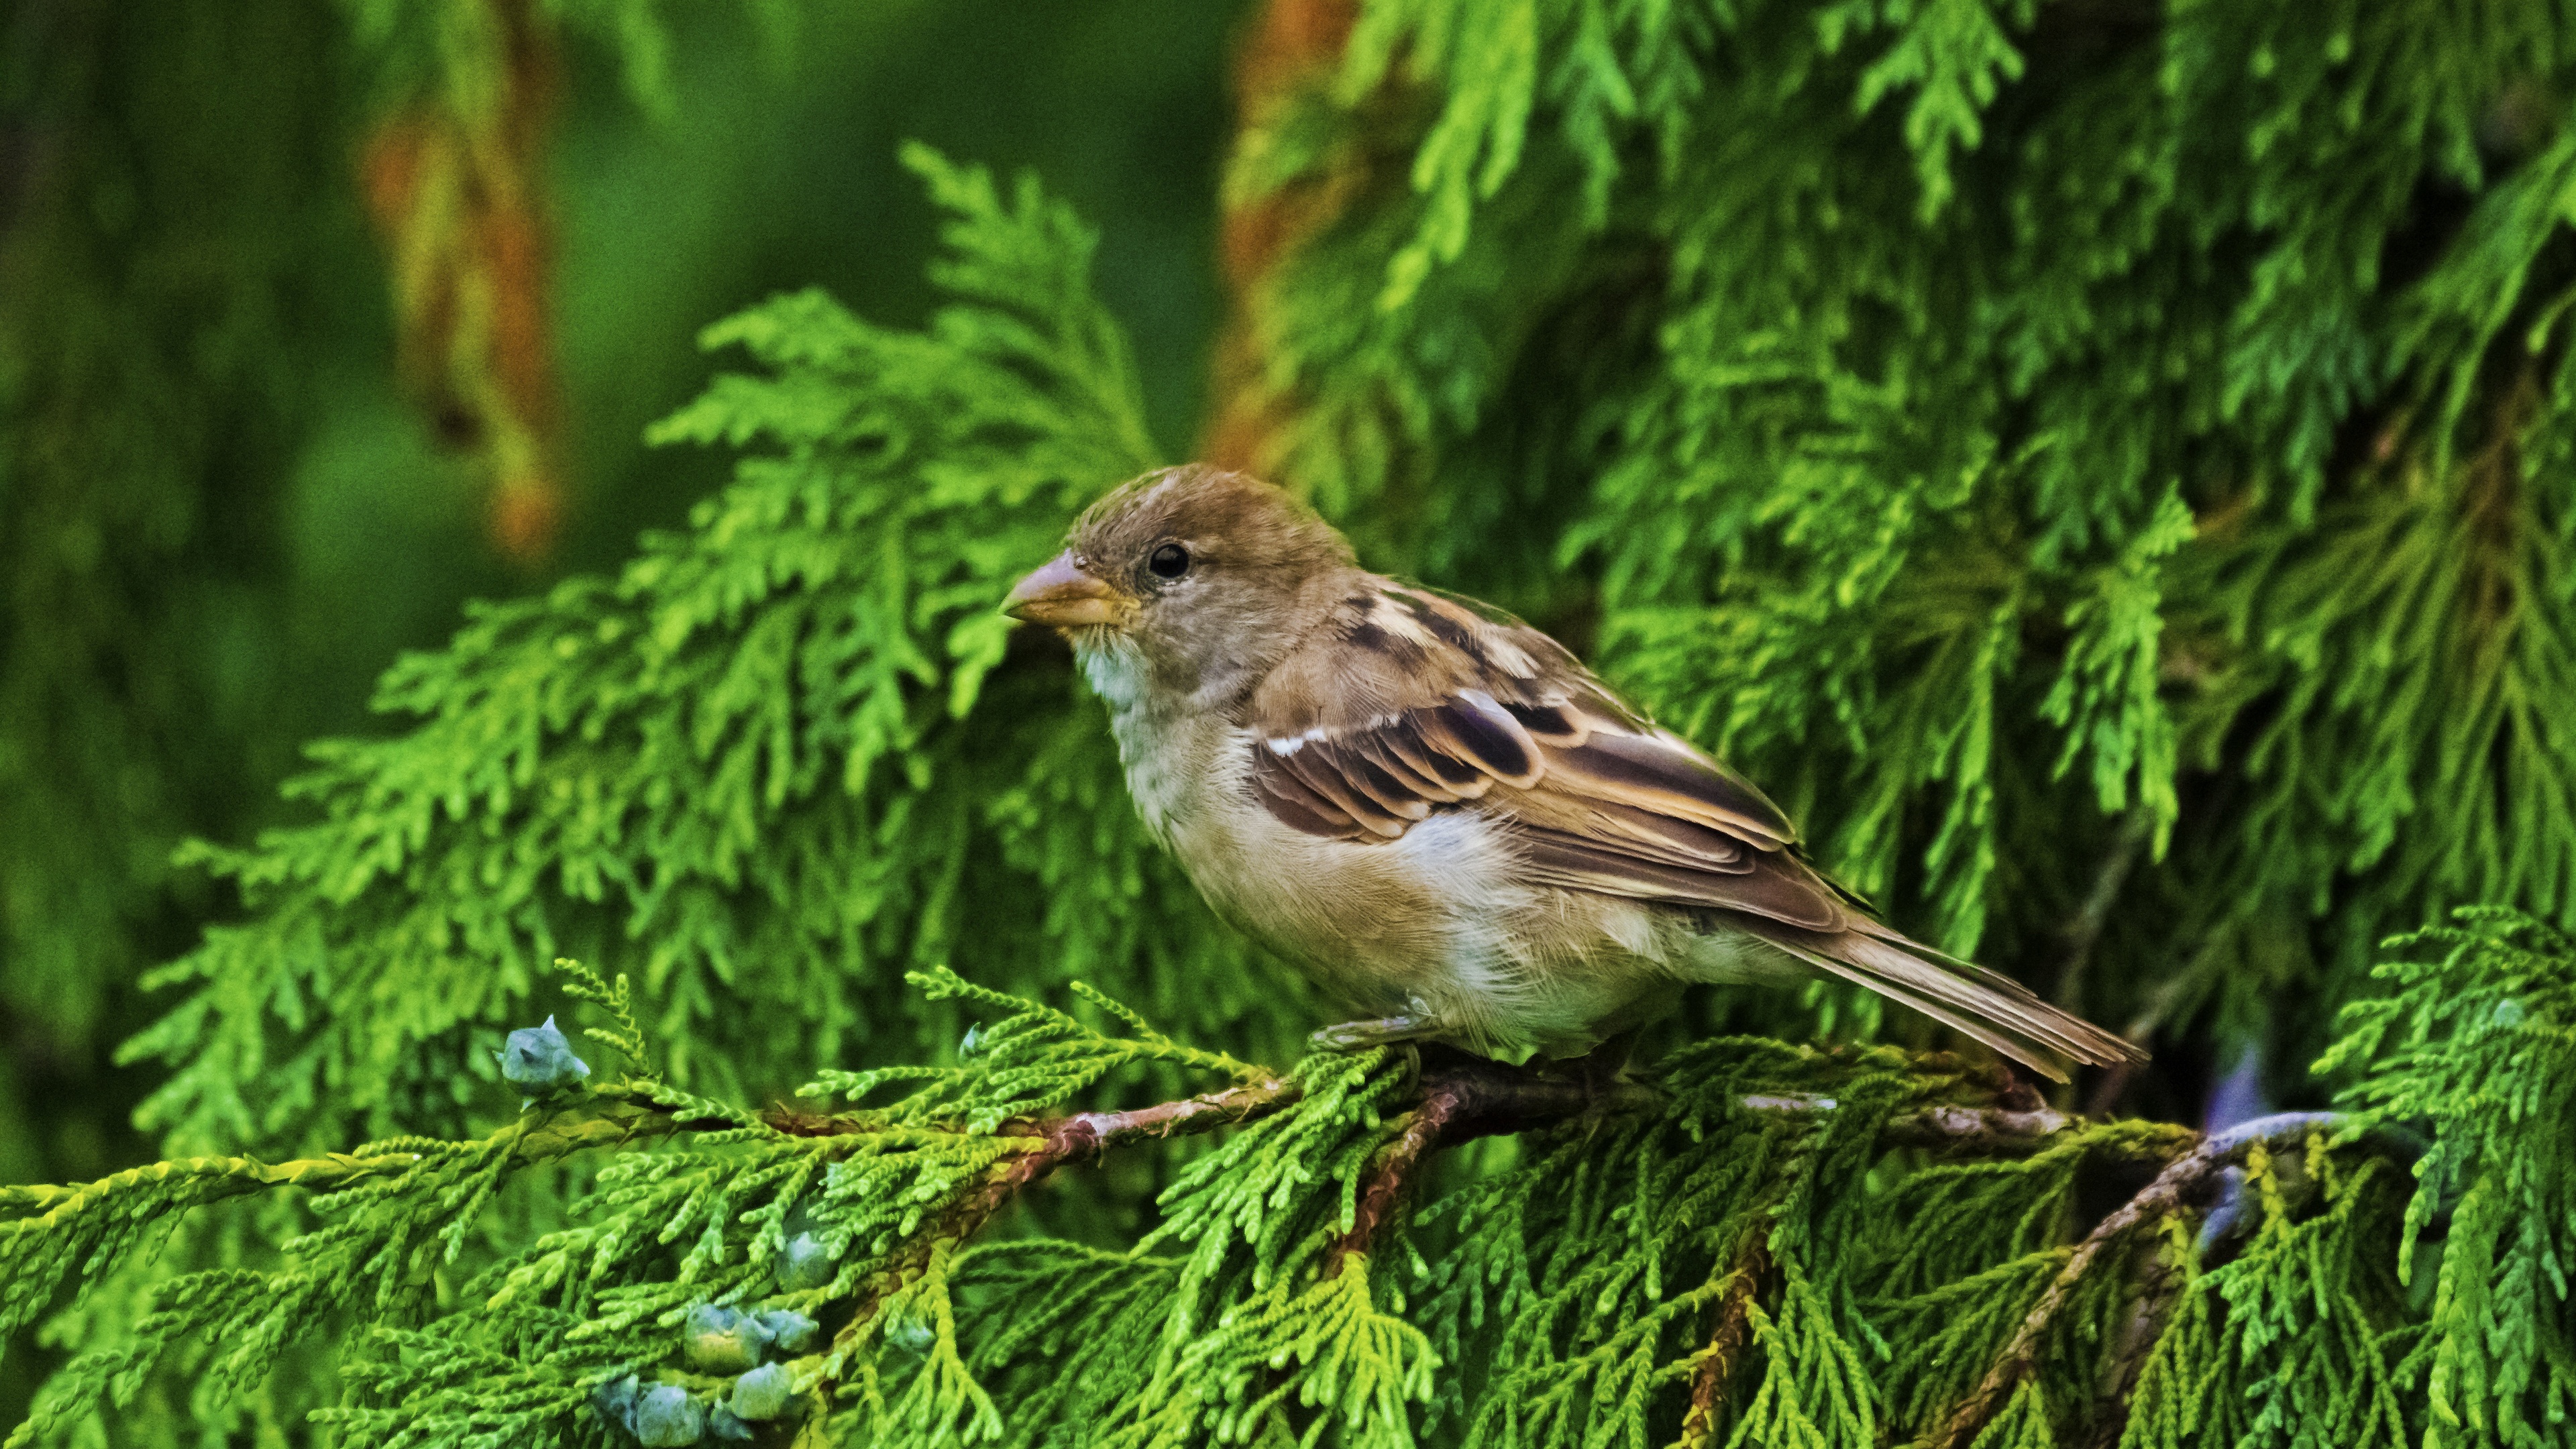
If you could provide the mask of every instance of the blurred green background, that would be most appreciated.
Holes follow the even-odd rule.
[[[400,97],[402,37],[369,34],[370,7],[293,0],[16,0],[0,32],[0,752],[0,1181],[80,1180],[152,1154],[126,1117],[158,1069],[113,1065],[114,1046],[156,1013],[135,983],[235,904],[168,858],[186,836],[236,843],[298,812],[277,793],[309,737],[384,731],[365,706],[375,678],[399,652],[443,641],[469,598],[515,594],[624,559],[642,530],[676,526],[729,469],[704,450],[646,450],[642,429],[699,390],[715,366],[694,343],[698,328],[776,290],[820,284],[870,318],[908,326],[927,313],[934,210],[895,156],[907,137],[1004,171],[1033,166],[1103,232],[1097,286],[1132,330],[1152,424],[1167,449],[1191,443],[1219,309],[1214,230],[1237,4],[1139,0],[1053,5],[678,6],[661,16],[666,78],[638,91],[634,40],[611,23],[567,25],[540,177],[553,240],[551,321],[562,398],[563,526],[542,559],[510,559],[487,526],[488,479],[399,385],[387,250],[368,222],[360,173],[368,132]]]

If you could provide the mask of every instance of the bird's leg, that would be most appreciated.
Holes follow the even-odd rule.
[[[1425,1038],[1436,1034],[1440,1028],[1424,1014],[1401,1014],[1375,1019],[1351,1021],[1325,1027],[1313,1033],[1309,1041],[1315,1049],[1349,1052]]]
[[[1637,1027],[1621,1031],[1603,1039],[1582,1056],[1558,1059],[1541,1066],[1541,1072],[1561,1078],[1571,1077],[1582,1091],[1586,1104],[1583,1116],[1590,1121],[1593,1130],[1597,1130],[1603,1117],[1603,1106],[1628,1079],[1628,1066],[1644,1029]]]
[[[1635,1050],[1646,1029],[1642,1025],[1626,1029],[1606,1038],[1577,1061],[1588,1091],[1605,1094],[1626,1080]]]
[[[1379,1018],[1350,1021],[1321,1028],[1310,1036],[1310,1045],[1317,1050],[1354,1052],[1376,1047],[1426,1040],[1440,1036],[1446,1028],[1429,1003],[1416,993],[1406,997],[1404,1011]]]

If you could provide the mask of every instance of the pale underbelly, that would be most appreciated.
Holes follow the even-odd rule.
[[[1489,1053],[1532,1047],[1556,1055],[1579,1050],[1670,1003],[1684,982],[1743,980],[1741,939],[1706,933],[1683,913],[1628,899],[1526,884],[1503,828],[1469,810],[1435,813],[1392,841],[1357,842],[1309,836],[1286,827],[1253,802],[1244,774],[1252,739],[1239,729],[1157,721],[1123,713],[1115,715],[1132,798],[1218,914],[1308,976],[1337,1007],[1361,1017],[1426,1016],[1434,1036]]]
[[[1508,847],[1494,827],[1464,812],[1433,816],[1396,841],[1358,843],[1292,834],[1265,818],[1212,820],[1210,830],[1175,832],[1174,848],[1217,913],[1298,967],[1340,1006],[1363,1016],[1428,1015],[1443,1036],[1480,1051],[1532,1046],[1552,1053],[1576,1051],[1634,1019],[1641,1003],[1673,995],[1690,948],[1688,927],[1639,903],[1515,883]]]

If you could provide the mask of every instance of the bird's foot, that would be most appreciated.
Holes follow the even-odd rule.
[[[1629,1068],[1642,1028],[1632,1028],[1602,1039],[1581,1055],[1555,1058],[1538,1064],[1540,1073],[1561,1079],[1570,1078],[1581,1086],[1588,1097],[1609,1095],[1632,1081]]]
[[[1644,1027],[1633,1027],[1606,1038],[1577,1061],[1588,1090],[1605,1096],[1631,1080],[1630,1070],[1637,1047],[1644,1033]]]
[[[1354,1052],[1376,1047],[1421,1040],[1436,1034],[1440,1028],[1424,1015],[1404,1014],[1368,1020],[1350,1021],[1322,1028],[1311,1035],[1310,1044],[1317,1050]]]
[[[1580,1092],[1585,1106],[1579,1114],[1587,1139],[1598,1132],[1622,1099],[1630,1094],[1636,1084],[1629,1070],[1633,1053],[1643,1030],[1629,1028],[1599,1042],[1583,1055],[1550,1060],[1536,1065],[1541,1076],[1572,1083]]]

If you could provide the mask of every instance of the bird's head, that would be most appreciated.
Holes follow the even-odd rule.
[[[1354,565],[1351,549],[1331,526],[1284,491],[1243,474],[1192,465],[1149,473],[1102,497],[1075,522],[1065,551],[1017,584],[1003,607],[1014,618],[1058,628],[1071,640],[1096,684],[1114,697],[1119,691],[1103,671],[1135,674],[1135,681],[1192,696],[1264,673],[1327,606],[1314,597]]]

